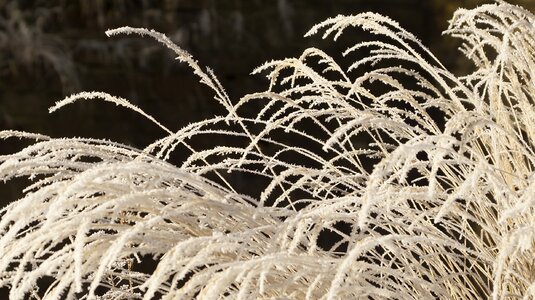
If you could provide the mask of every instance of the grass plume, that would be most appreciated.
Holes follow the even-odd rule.
[[[211,70],[204,70],[192,57],[162,34],[146,29],[125,27],[109,31],[107,35],[132,34],[148,35],[175,52],[179,61],[187,63],[228,113],[191,124],[174,133],[125,99],[95,92],[76,94],[57,103],[51,110],[81,100],[102,99],[141,113],[169,134],[141,150],[113,142],[86,138],[56,138],[15,131],[0,131],[0,137],[34,138],[36,142],[17,153],[0,156],[0,178],[5,181],[20,176],[34,179],[22,198],[0,210],[0,285],[10,286],[10,298],[75,299],[222,299],[355,299],[532,299],[535,295],[535,152],[535,58],[535,16],[522,8],[501,2],[456,12],[446,33],[464,41],[461,50],[475,65],[475,71],[462,77],[451,74],[421,42],[391,19],[374,13],[334,17],[314,26],[306,35],[322,34],[335,40],[349,27],[360,27],[378,39],[358,42],[343,53],[355,62],[343,67],[321,49],[309,48],[299,57],[267,62],[253,72],[267,72],[270,88],[232,102]],[[243,174],[243,178],[256,178],[264,184],[255,196],[242,193],[233,179],[232,174]],[[194,142],[218,136],[228,140],[229,144],[203,147]],[[172,152],[190,153],[178,166],[168,162]],[[155,260],[154,270],[139,268],[145,260]],[[39,289],[39,281],[47,277],[51,283],[44,289]],[[368,55],[351,58],[364,50]],[[321,242],[329,234],[330,243]]]

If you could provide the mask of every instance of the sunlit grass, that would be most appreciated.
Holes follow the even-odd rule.
[[[108,31],[107,35],[130,34],[149,35],[176,53],[178,60],[187,63],[228,113],[188,125],[174,133],[125,99],[98,92],[77,93],[57,103],[51,112],[78,101],[102,99],[141,113],[169,135],[140,150],[109,141],[79,138],[56,138],[15,131],[1,131],[0,138],[31,138],[37,142],[17,153],[0,156],[0,178],[31,177],[34,183],[25,190],[25,196],[0,211],[0,285],[10,286],[11,300],[29,297],[51,299],[153,299],[218,298],[261,299],[430,299],[533,298],[535,294],[535,178],[532,173],[535,159],[534,57],[535,16],[520,7],[499,3],[456,12],[446,33],[463,40],[462,52],[475,64],[475,71],[462,77],[451,73],[412,35],[390,19],[374,13],[333,17],[313,27],[307,35],[323,32],[323,38],[340,36],[348,27],[358,27],[378,38],[359,42],[343,53],[355,63],[344,67],[318,48],[306,49],[300,57],[268,62],[254,72],[266,73],[271,83],[267,91],[250,94],[236,101],[230,99],[211,70],[202,68],[193,57],[160,33],[145,29],[124,27]],[[237,174],[261,187],[255,195],[248,195],[235,183]],[[190,155],[179,164],[170,164],[169,158],[177,151]],[[228,144],[208,146],[198,140],[227,140]],[[40,289],[37,282],[46,276],[52,284]],[[144,266],[146,261],[155,261],[156,267]]]

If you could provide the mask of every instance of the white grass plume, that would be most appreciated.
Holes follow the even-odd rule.
[[[119,28],[107,34],[132,33],[151,36],[173,50],[215,93],[215,97],[229,113],[189,125],[140,150],[108,141],[89,139],[58,139],[12,131],[1,131],[0,137],[28,137],[39,141],[19,152],[0,157],[0,179],[7,180],[19,176],[35,178],[23,197],[0,211],[0,285],[10,286],[12,300],[40,294],[46,299],[152,299],[220,299],[351,299],[356,298],[385,299],[530,299],[535,297],[535,178],[533,171],[535,157],[534,58],[535,17],[524,9],[501,2],[455,13],[447,33],[464,40],[463,51],[475,63],[476,71],[461,78],[449,72],[413,35],[388,18],[372,13],[335,17],[313,27],[307,36],[321,31],[336,38],[349,27],[358,26],[378,36],[377,40],[360,42],[343,53],[348,57],[365,48],[370,54],[345,68],[320,49],[307,49],[300,57],[268,62],[254,72],[269,70],[270,90],[252,94],[232,103],[211,71],[203,71],[193,58],[160,33],[138,28]],[[257,197],[239,194],[227,172],[265,178],[267,183]],[[167,131],[164,126],[124,100],[103,93],[74,94],[57,105],[95,96],[138,111]],[[215,136],[246,142],[246,147],[231,144],[200,148],[190,141]],[[173,151],[191,151],[180,167],[166,162]],[[151,257],[158,262],[155,271],[144,271],[135,267]],[[37,291],[37,281],[46,276],[53,280],[46,291]],[[331,244],[320,241],[327,232],[333,240]],[[261,108],[251,117],[253,108]]]

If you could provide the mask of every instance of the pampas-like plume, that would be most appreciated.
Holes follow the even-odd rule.
[[[0,136],[37,139],[36,143],[14,154],[0,156],[0,178],[29,177],[35,179],[22,198],[0,210],[0,284],[10,288],[10,298],[73,299],[236,299],[532,299],[535,295],[535,105],[535,16],[521,8],[501,2],[456,12],[446,33],[464,40],[462,51],[475,63],[476,71],[462,78],[451,73],[412,35],[390,19],[374,13],[334,17],[313,27],[307,35],[324,32],[324,37],[338,37],[349,27],[357,26],[377,36],[376,40],[359,42],[343,53],[348,57],[361,50],[369,53],[345,68],[320,49],[306,49],[301,57],[268,62],[254,72],[269,71],[270,90],[249,95],[233,104],[210,69],[205,72],[191,56],[160,33],[138,28],[122,28],[107,32],[111,34],[148,34],[174,51],[215,94],[215,98],[227,109],[229,114],[194,123],[173,133],[124,99],[101,93],[81,93],[61,101],[53,109],[84,98],[101,98],[140,112],[170,134],[141,150],[108,141],[76,138],[59,139],[15,131],[1,131]],[[267,183],[256,195],[242,195],[229,174],[243,174]],[[201,148],[191,140],[216,136],[240,143]],[[173,151],[191,152],[179,167],[167,162]],[[156,261],[154,270],[140,268],[147,259]],[[45,278],[50,283],[43,288],[39,280]],[[322,241],[327,234],[332,242]]]

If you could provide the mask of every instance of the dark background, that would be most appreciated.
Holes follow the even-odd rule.
[[[163,136],[164,132],[135,113],[102,101],[76,103],[52,114],[48,114],[48,106],[70,94],[82,91],[102,91],[128,99],[172,130],[223,112],[212,96],[211,91],[199,83],[188,67],[175,61],[171,52],[153,40],[136,36],[105,37],[104,30],[125,25],[155,29],[166,34],[176,43],[190,52],[202,65],[212,67],[233,101],[250,92],[261,91],[267,88],[267,79],[261,75],[249,76],[252,70],[267,60],[298,56],[309,46],[317,47],[334,56],[365,37],[359,30],[350,31],[337,44],[330,39],[324,40],[319,36],[303,38],[303,34],[316,23],[339,14],[355,14],[366,11],[378,12],[395,20],[422,40],[450,70],[456,73],[467,73],[471,67],[457,49],[458,41],[440,34],[448,25],[447,21],[458,7],[470,8],[490,1],[466,0],[173,0],[159,1],[137,0],[99,0],[13,1],[0,0],[0,130],[9,129],[43,133],[55,137],[67,137],[78,136],[110,139],[140,148]],[[0,184],[0,208],[19,196],[24,183],[21,179]],[[24,147],[24,142],[9,140],[0,142],[0,155],[10,153]],[[516,0],[511,2],[535,10],[535,0]],[[0,289],[0,300],[7,298]]]
[[[201,65],[213,68],[232,99],[236,100],[247,93],[267,89],[267,81],[262,75],[250,76],[252,70],[267,60],[298,56],[306,47],[315,46],[334,56],[346,47],[343,42],[337,43],[317,36],[306,38],[301,37],[313,25],[337,14],[354,14],[365,11],[374,11],[391,17],[417,36],[451,69],[462,72],[471,67],[457,50],[457,41],[440,33],[447,27],[447,21],[457,7],[470,7],[490,1],[462,0],[213,0],[178,0],[156,1],[134,0],[108,0],[0,1],[0,129],[12,129],[38,132],[53,136],[82,136],[112,139],[139,147],[143,147],[163,134],[161,130],[131,112],[108,103],[98,102],[77,103],[49,116],[47,110],[53,103],[74,92],[96,90],[127,98],[173,130],[220,112],[209,89],[201,85],[189,69],[173,60],[171,52],[151,39],[134,36],[105,37],[105,29],[126,25],[152,28],[167,34],[171,39],[194,55]],[[343,36],[350,44],[363,39],[357,29]],[[535,8],[535,0],[517,0],[514,2],[529,8]],[[1,153],[10,152],[1,147]]]

